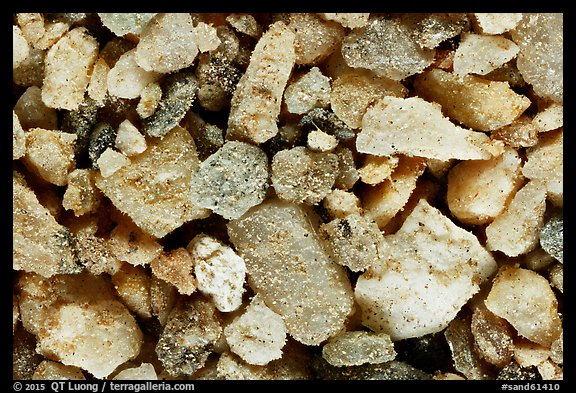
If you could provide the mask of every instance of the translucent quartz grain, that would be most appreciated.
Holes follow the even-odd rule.
[[[519,50],[518,46],[512,41],[502,36],[494,36],[466,33],[461,35],[461,39],[458,47],[454,55],[453,67],[455,74],[461,76],[472,73],[482,75],[484,75],[500,67],[515,57]]]
[[[106,178],[96,174],[96,185],[113,203],[118,209],[129,216],[143,231],[159,239],[186,222],[198,218],[205,218],[209,211],[192,204],[190,196],[190,189],[192,173],[200,164],[196,152],[193,140],[187,130],[177,126],[163,138],[152,141],[145,152],[132,158],[130,165],[125,166]]]
[[[562,323],[558,311],[558,302],[556,296],[547,280],[536,272],[521,268],[513,267],[503,267],[495,278],[492,288],[485,302],[487,308],[493,313],[505,319],[515,328],[519,335],[539,344],[549,347],[560,335],[562,331]]]
[[[433,207],[424,199],[420,199],[418,204],[404,222],[401,228],[394,234],[385,237],[387,247],[380,257],[379,262],[373,264],[358,278],[355,289],[355,298],[362,311],[362,324],[377,332],[387,333],[395,341],[440,331],[445,328],[472,296],[480,290],[479,285],[495,272],[497,266],[492,256],[482,246],[473,234],[457,226],[437,209]]]
[[[35,380],[85,380],[86,379],[81,368],[73,366],[69,366],[49,360],[43,360],[38,366],[34,372],[31,379]]]
[[[517,60],[517,66],[526,82],[532,85],[536,94],[557,102],[563,102],[563,27],[563,13],[541,13],[537,14],[525,13],[515,28],[510,31],[512,39],[520,48]]]
[[[135,60],[137,64],[145,70],[168,74],[192,65],[198,52],[198,48],[191,16],[187,13],[162,13],[153,17],[147,24],[140,35],[135,54]]]
[[[498,367],[503,367],[511,361],[514,351],[513,338],[515,332],[509,323],[505,320],[495,315],[491,312],[483,305],[474,309],[471,321],[471,331],[474,338],[475,347],[482,358]]]
[[[269,308],[283,317],[288,333],[299,342],[309,345],[317,345],[343,328],[345,320],[352,313],[353,297],[352,289],[344,268],[334,263],[326,253],[321,244],[313,224],[315,217],[298,205],[275,199],[270,199],[253,208],[240,218],[229,222],[228,229],[230,239],[246,264],[249,284],[255,292],[261,295],[263,300]]]
[[[284,94],[284,101],[286,104],[288,112],[298,114],[303,114],[317,107],[321,107],[325,108],[329,105],[330,89],[330,79],[322,74],[318,67],[312,67],[310,70],[302,74],[291,82],[286,88]]]
[[[46,51],[38,49],[31,48],[26,58],[20,62],[17,68],[13,69],[13,80],[15,85],[22,86],[32,86],[32,85],[40,87],[42,86],[45,73],[45,63]]]
[[[47,107],[42,100],[41,95],[41,89],[36,86],[29,86],[26,90],[20,97],[14,106],[14,111],[19,117],[22,127],[27,130],[31,128],[41,128],[50,130],[54,130],[58,129],[58,114],[56,109]]]
[[[411,36],[423,48],[428,48],[430,49],[438,47],[442,42],[459,35],[462,31],[466,31],[469,27],[468,15],[464,13],[406,13],[401,16],[402,22],[409,27]]]
[[[195,205],[209,209],[227,219],[239,217],[252,207],[258,204],[264,200],[268,186],[268,160],[266,154],[258,147],[247,143],[235,141],[228,141],[223,146],[201,163],[199,167],[193,174],[191,178],[191,200]]]
[[[513,198],[509,203],[507,209],[492,221],[485,229],[486,237],[486,248],[491,251],[500,251],[507,255],[512,257],[524,254],[533,250],[538,246],[539,240],[539,235],[544,223],[544,216],[546,208],[546,191],[542,183],[537,181],[530,181],[516,192]]]
[[[406,26],[396,19],[375,18],[370,20],[366,26],[360,29],[354,30],[345,36],[342,45],[342,54],[346,62],[350,67],[359,68],[367,68],[379,76],[383,76],[395,80],[401,80],[422,71],[431,64],[434,58],[435,50],[423,48],[411,37],[411,29]]]
[[[131,99],[139,97],[143,89],[149,84],[154,82],[159,79],[160,74],[156,72],[145,70],[137,64],[135,58],[136,48],[123,53],[115,64],[107,74],[106,82],[109,94],[117,97]]]
[[[296,59],[294,44],[295,34],[282,22],[275,22],[263,35],[259,40],[250,58],[250,62],[246,71],[239,81],[231,101],[230,115],[228,119],[227,139],[245,140],[255,143],[263,143],[278,133],[277,119],[281,109],[282,96]]]
[[[289,21],[288,26],[295,32],[295,39],[294,44],[296,57],[295,62],[298,65],[314,65],[319,64],[327,58],[331,53],[337,49],[345,33],[341,25],[334,22],[325,20],[311,13],[291,13],[286,16]]]
[[[154,13],[97,13],[104,26],[106,27],[116,35],[121,37],[127,34],[140,34],[153,17],[157,14]]]
[[[29,188],[19,173],[13,172],[13,269],[39,273],[45,277],[50,277],[56,274],[65,273],[75,273],[80,271],[76,254],[74,237],[67,228],[59,224],[49,211],[41,205],[33,191]]]
[[[563,133],[563,129],[560,130],[547,132],[541,135],[537,144],[527,150],[527,160],[522,169],[522,173],[526,178],[544,183],[547,194],[547,198],[554,206],[563,207],[563,166],[564,162]]]
[[[56,130],[47,130],[39,128],[34,128],[26,131],[26,153],[23,159],[24,164],[32,171],[48,182],[59,186],[63,186],[67,184],[68,174],[75,169],[76,163],[74,153],[76,139],[76,135],[66,133]]]
[[[150,363],[142,363],[141,366],[124,369],[114,376],[113,380],[144,380],[142,381],[151,380],[157,380],[158,377],[153,365]]]
[[[470,160],[459,163],[451,169],[448,175],[448,185],[446,197],[450,211],[460,222],[477,225],[490,222],[504,211],[517,190],[521,187],[523,179],[521,172],[521,158],[514,149],[506,149],[502,155],[486,160]]]

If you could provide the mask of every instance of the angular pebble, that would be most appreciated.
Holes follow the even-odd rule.
[[[332,87],[330,95],[330,102],[331,108],[338,117],[349,127],[353,129],[357,129],[361,127],[362,119],[368,107],[375,101],[383,96],[389,95],[404,98],[408,91],[400,82],[384,77],[377,77],[376,75],[364,73],[354,70],[352,70],[337,77],[332,83]]]
[[[113,174],[120,169],[130,164],[130,159],[123,154],[109,147],[98,157],[97,161],[97,165],[100,171],[100,174],[104,177],[108,177]]]
[[[495,35],[504,33],[514,29],[523,17],[523,13],[475,13],[474,16],[477,24],[482,33]]]
[[[107,377],[121,364],[134,358],[139,354],[143,338],[142,332],[133,316],[123,304],[116,299],[110,281],[103,275],[96,276],[83,272],[81,275],[60,275],[47,279],[32,275],[23,276],[19,282],[20,296],[24,301],[21,311],[28,325],[32,324],[34,333],[38,338],[37,353],[66,365],[79,367],[99,379]]]
[[[451,213],[461,222],[475,225],[484,224],[490,222],[502,213],[518,189],[522,186],[523,178],[521,171],[522,160],[514,149],[506,149],[502,155],[486,160],[470,160],[459,163],[452,168],[448,175],[448,183],[446,198]]]
[[[437,69],[433,69],[420,74],[415,78],[414,86],[418,95],[425,100],[440,104],[446,116],[466,127],[479,131],[492,131],[510,124],[529,108],[531,102],[528,97],[517,93],[505,82],[493,81],[472,75],[467,75],[462,78],[452,73]]]
[[[229,141],[222,146],[217,152],[207,158],[193,174],[191,180],[191,200],[195,205],[209,209],[227,219],[234,219],[239,217],[252,207],[263,201],[268,187],[268,160],[266,154],[258,147],[243,142]]]
[[[377,332],[386,332],[395,341],[437,332],[445,328],[469,299],[480,290],[479,284],[486,280],[497,268],[494,258],[481,245],[475,235],[455,225],[451,220],[429,204],[425,199],[421,199],[396,233],[385,237],[388,252],[382,255],[379,262],[373,264],[358,278],[355,289],[355,296],[362,312],[362,324]]]
[[[115,147],[121,152],[127,156],[132,156],[140,154],[145,150],[147,146],[145,137],[140,132],[127,118],[118,127],[115,142]]]
[[[507,209],[490,223],[485,229],[486,237],[486,248],[491,251],[500,251],[507,255],[512,257],[527,253],[533,250],[538,246],[539,240],[539,235],[544,223],[544,216],[546,208],[546,191],[542,183],[535,181],[530,181],[516,192],[513,198],[509,203]]]
[[[190,191],[192,174],[200,164],[196,152],[193,140],[187,130],[180,127],[176,127],[163,138],[150,143],[146,151],[132,159],[130,165],[125,166],[106,178],[98,174],[96,178],[96,185],[112,202],[119,210],[126,214],[145,232],[159,239],[188,221],[208,216],[207,210],[192,204]]]
[[[69,172],[74,170],[76,165],[74,153],[76,136],[74,135],[55,130],[47,130],[39,128],[29,129],[26,135],[26,153],[23,159],[24,164],[32,171],[36,173],[43,179],[50,183],[60,186],[66,185]]]
[[[318,67],[313,67],[308,71],[300,75],[298,78],[289,83],[284,92],[284,101],[287,107],[288,112],[298,114],[303,114],[317,107],[325,108],[330,104],[330,79],[322,74]]]
[[[156,72],[146,70],[139,66],[136,61],[136,48],[123,53],[110,70],[107,75],[107,86],[109,94],[121,98],[131,99],[139,97],[143,89],[148,85],[159,79],[160,74]]]
[[[185,68],[191,65],[195,59],[198,52],[198,48],[191,16],[187,13],[160,13],[153,17],[147,24],[141,33],[139,39],[135,54],[135,60],[137,64],[145,70],[166,74]]]
[[[514,58],[519,51],[519,47],[512,41],[501,36],[493,36],[468,33],[462,35],[459,45],[455,52],[453,64],[454,74],[461,76],[472,73],[475,74],[484,75],[500,67]]]
[[[246,272],[246,267],[244,261],[235,253],[233,249],[214,238],[204,234],[201,234],[194,237],[187,246],[187,249],[190,253],[194,263],[194,271],[197,282],[198,290],[212,299],[217,309],[223,312],[230,312],[239,308],[242,304],[242,297],[244,293],[244,284]]]
[[[90,71],[97,58],[99,49],[97,40],[83,27],[76,27],[68,32],[48,50],[45,60],[45,76],[42,88],[42,99],[47,106],[52,108],[72,110],[77,109],[83,100],[89,81]]]
[[[426,101],[420,97],[400,98],[386,96],[378,101],[367,110],[362,120],[361,132],[357,135],[356,144],[358,152],[381,156],[386,156],[400,153],[410,156],[417,156],[442,160],[457,159],[463,160],[476,159],[487,159],[492,156],[491,152],[493,148],[489,137],[482,133],[469,130],[456,125],[443,115],[440,105]]]

